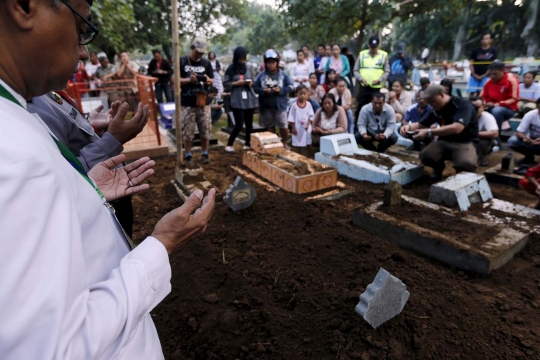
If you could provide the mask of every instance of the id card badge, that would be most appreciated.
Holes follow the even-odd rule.
[[[248,96],[247,97],[247,93],[246,91],[242,91],[242,98],[243,100],[247,100]]]

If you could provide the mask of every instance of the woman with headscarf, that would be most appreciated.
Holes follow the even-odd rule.
[[[220,72],[221,70],[221,66],[220,62],[216,59],[216,54],[213,52],[209,52],[208,55],[208,60],[210,61],[213,71],[214,78],[214,82],[213,86],[218,89],[218,93],[217,98],[221,98],[223,91],[224,91]]]
[[[246,137],[244,150],[249,149],[250,143],[250,138],[253,126],[253,119],[254,111],[258,104],[258,100],[252,88],[253,82],[254,81],[251,67],[246,66],[246,61],[248,50],[242,46],[235,49],[232,63],[227,69],[224,76],[224,86],[226,91],[230,93],[231,108],[234,115],[235,122],[235,126],[229,138],[225,151],[231,154],[235,152],[233,145],[236,138],[241,131],[245,123],[246,133]]]

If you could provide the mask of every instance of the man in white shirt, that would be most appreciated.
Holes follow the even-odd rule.
[[[98,67],[100,67],[100,64],[97,55],[98,54],[94,51],[93,51],[89,53],[90,58],[89,59],[90,61],[85,64],[85,68],[89,76],[93,77]]]
[[[516,135],[512,136],[508,141],[508,146],[515,151],[526,156],[516,162],[529,165],[535,164],[534,159],[535,155],[540,155],[540,97],[536,102],[537,108],[536,110],[528,112],[523,118],[517,129]]]
[[[526,72],[523,76],[523,82],[519,86],[519,94],[518,111],[523,115],[532,110],[536,109],[536,101],[540,96],[540,84],[534,81],[535,75],[533,72]]]
[[[203,232],[213,210],[215,191],[210,191],[201,208],[202,192],[196,191],[182,207],[168,214],[157,224],[154,233],[133,250],[108,207],[111,193],[128,194],[139,188],[142,174],[131,166],[110,171],[123,159],[123,155],[98,164],[87,175],[74,156],[53,137],[44,123],[26,110],[27,101],[50,91],[63,88],[71,77],[79,59],[88,57],[86,46],[97,34],[97,29],[89,22],[91,0],[52,1],[34,0],[2,0],[0,5],[0,121],[3,130],[0,134],[0,206],[4,211],[0,220],[0,279],[0,359],[5,360],[33,359],[163,359],[159,338],[149,313],[170,291],[171,272],[168,255],[192,237]],[[120,182],[112,181],[119,170],[124,174]]]
[[[488,166],[487,155],[492,152],[497,152],[499,149],[497,145],[497,140],[499,135],[497,122],[494,116],[485,110],[485,103],[483,99],[479,97],[472,97],[470,100],[476,109],[478,121],[478,133],[479,141],[477,145],[478,166],[484,167]]]
[[[326,78],[325,71],[326,65],[332,55],[332,46],[330,45],[326,45],[325,48],[325,54],[326,56],[322,58],[318,68],[317,72],[320,76],[319,80],[319,84],[322,85],[325,83]]]

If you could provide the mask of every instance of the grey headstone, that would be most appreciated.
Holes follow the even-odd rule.
[[[223,199],[225,203],[227,203],[234,212],[245,209],[251,206],[256,197],[256,193],[253,187],[247,183],[238,175],[233,185],[230,185],[226,191],[225,195]]]
[[[410,294],[406,289],[406,285],[400,280],[392,275],[381,267],[373,282],[367,286],[366,291],[360,295],[360,300],[355,309],[356,312],[361,316],[374,328],[376,328],[388,320],[400,314],[409,298]]]

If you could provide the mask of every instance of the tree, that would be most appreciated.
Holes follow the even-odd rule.
[[[539,46],[538,41],[539,43],[538,19],[540,11],[540,0],[531,0],[529,7],[529,14],[528,21],[521,35],[521,38],[524,39],[527,46],[526,56],[535,56],[538,51]]]
[[[147,49],[152,46],[162,45],[166,53],[170,53],[171,33],[170,27],[171,21],[171,3],[167,0],[99,0],[93,7],[93,15],[96,24],[100,30],[99,36],[92,45],[92,49],[103,49],[112,59],[119,50]],[[202,1],[190,0],[179,0],[179,36],[184,39],[196,35],[210,37],[214,36],[221,27],[226,29],[234,25],[236,21],[246,16],[248,4],[246,0],[206,0]]]

